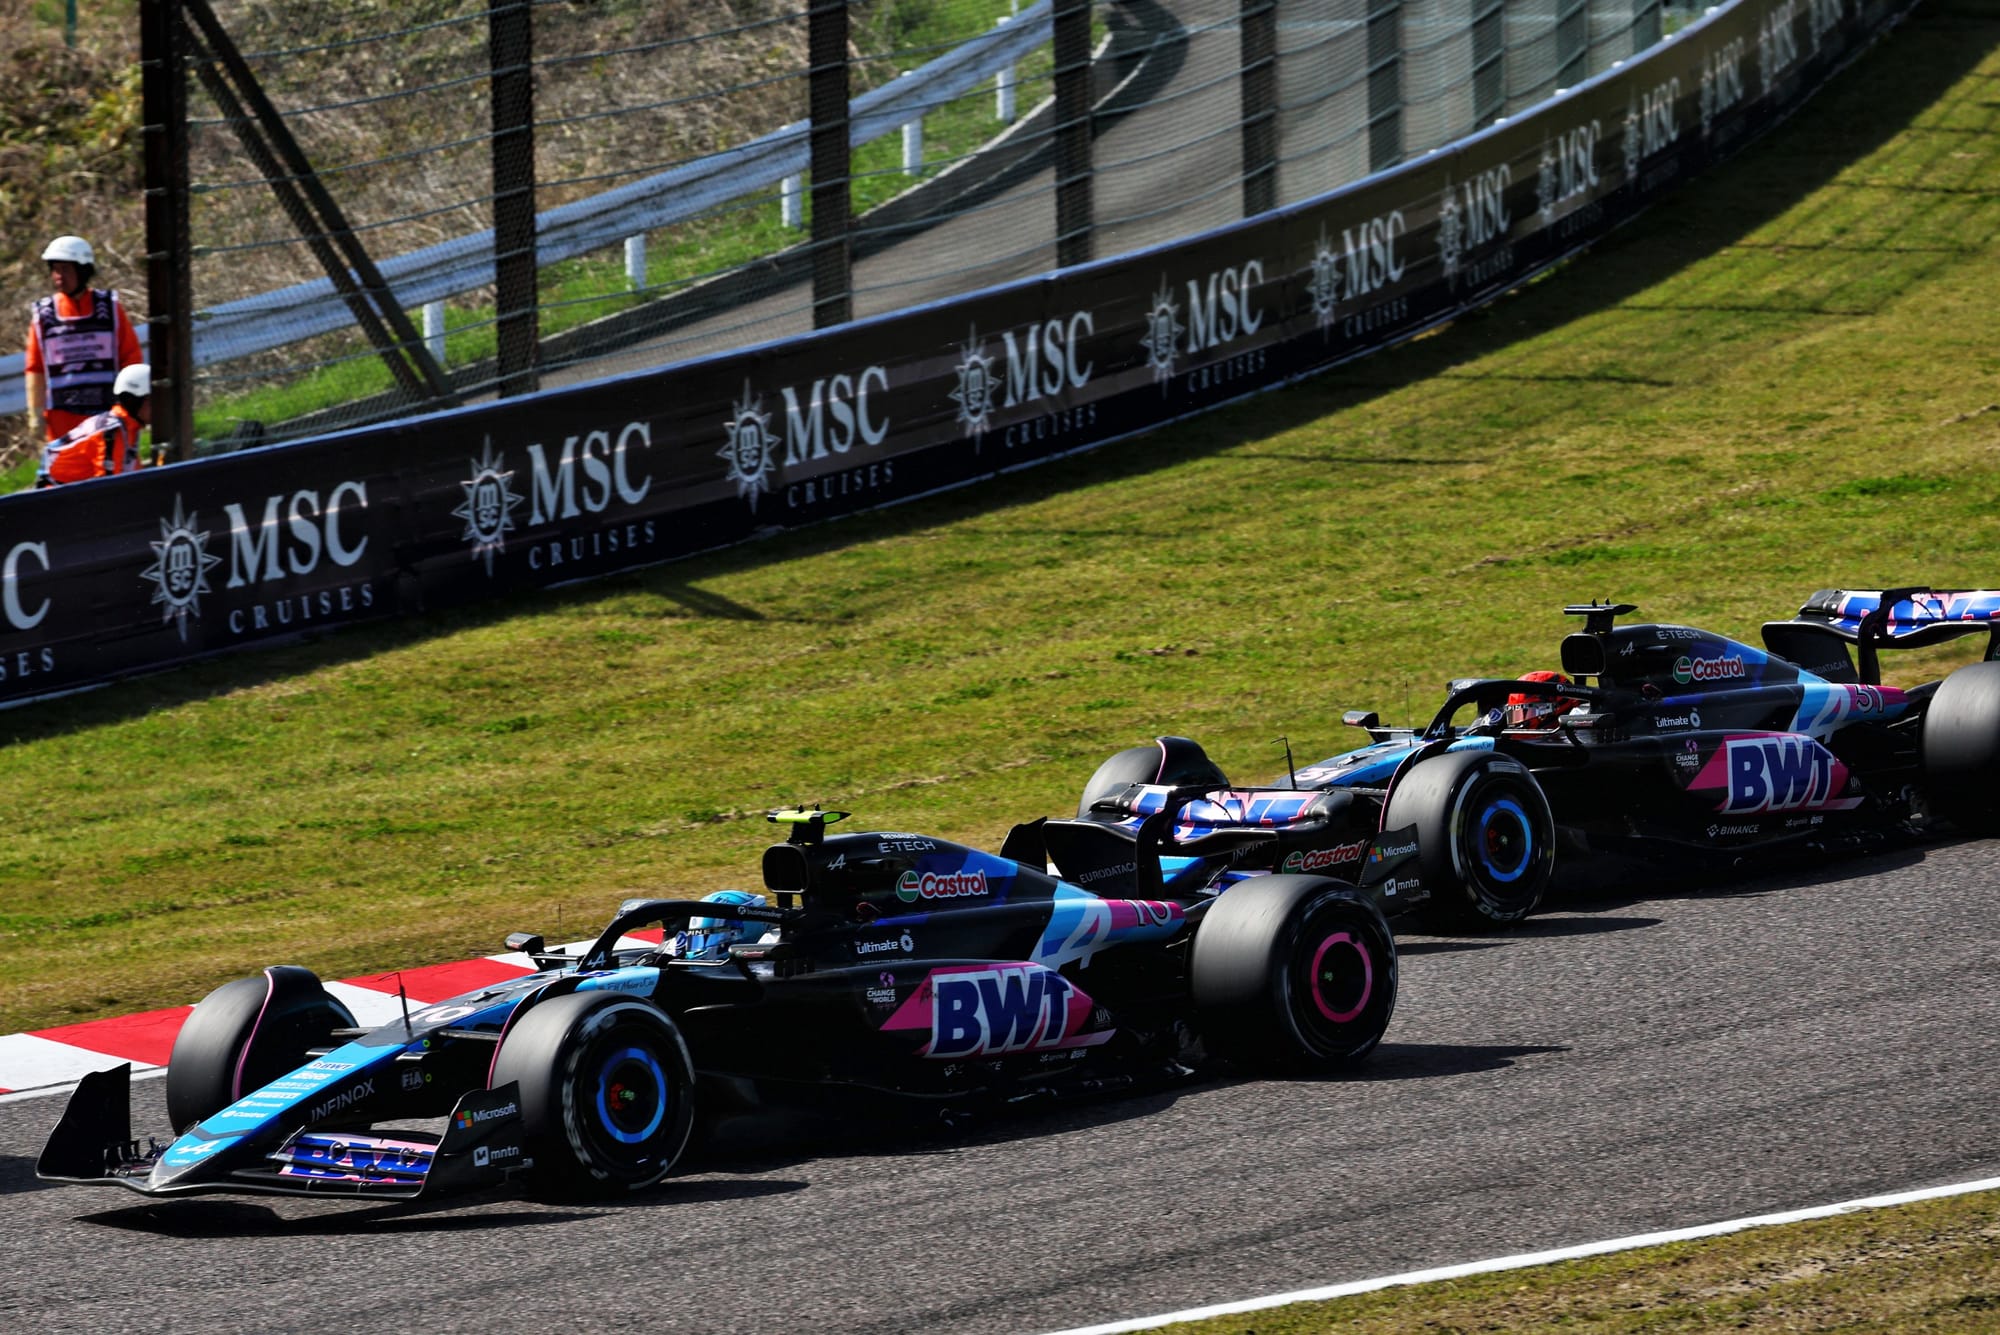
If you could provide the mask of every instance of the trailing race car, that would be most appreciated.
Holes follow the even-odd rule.
[[[696,1121],[754,1109],[890,1102],[948,1108],[1046,1093],[1099,1091],[1216,1056],[1253,1070],[1318,1074],[1361,1059],[1379,1042],[1397,999],[1396,947],[1372,889],[1311,876],[1274,876],[1218,894],[1104,898],[1019,859],[1032,834],[1019,834],[1000,857],[920,834],[827,834],[842,812],[774,812],[793,832],[763,856],[764,880],[777,899],[727,890],[701,901],[629,900],[592,945],[573,954],[546,950],[542,937],[509,936],[539,970],[363,1030],[308,970],[279,966],[215,990],[192,1011],[169,1058],[165,1099],[177,1138],[142,1149],[130,1136],[129,1066],[85,1077],[42,1153],[37,1171],[49,1180],[123,1186],[150,1195],[253,1190],[399,1198],[514,1179],[551,1192],[621,1192],[659,1182],[679,1161]],[[443,1117],[443,1132],[383,1128],[382,1124]],[[624,936],[653,923],[669,928],[660,946]]]
[[[1220,791],[1180,827],[1206,833],[1272,824],[1271,813],[1318,811],[1325,834],[1316,847],[1269,842],[1258,870],[1331,869],[1351,860],[1360,837],[1395,828],[1414,832],[1426,897],[1417,909],[1431,927],[1484,929],[1517,921],[1535,909],[1555,877],[1587,885],[1639,868],[1681,871],[1732,867],[1758,857],[1870,847],[1946,825],[1971,834],[2000,834],[2000,591],[1903,590],[1817,592],[1793,619],[1764,625],[1765,650],[1680,624],[1615,624],[1635,606],[1590,604],[1563,609],[1585,623],[1561,642],[1562,674],[1451,682],[1444,705],[1422,729],[1382,727],[1375,713],[1350,710],[1342,721],[1366,731],[1372,742],[1287,775],[1288,792],[1237,793],[1193,743],[1173,737],[1111,757],[1086,786],[1076,822],[1049,822],[1051,827],[1091,826],[1130,839],[1177,785],[1206,784]],[[1881,685],[1880,654],[1986,632],[1984,660],[1908,690]],[[1118,882],[1104,836],[1062,833],[1048,847],[1060,874],[1089,884]],[[1246,873],[1241,853],[1227,866],[1212,856],[1172,869],[1173,883]]]

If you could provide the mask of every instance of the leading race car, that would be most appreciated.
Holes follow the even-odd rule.
[[[927,836],[894,833],[828,834],[840,812],[777,812],[793,832],[763,857],[764,882],[777,898],[726,890],[701,901],[630,900],[587,950],[550,952],[540,937],[509,937],[538,970],[363,1030],[308,970],[282,966],[220,988],[197,1005],[176,1041],[165,1080],[173,1140],[141,1146],[130,1137],[129,1066],[85,1077],[42,1153],[37,1172],[49,1180],[122,1186],[148,1195],[253,1191],[401,1198],[519,1178],[545,1191],[615,1193],[655,1184],[680,1160],[697,1119],[762,1108],[896,1105],[945,1108],[1052,1093],[1098,1091],[1217,1056],[1253,1070],[1319,1074],[1362,1059],[1381,1039],[1398,994],[1395,942],[1375,901],[1403,858],[1376,858],[1384,873],[1354,885],[1312,876],[1269,876],[1231,889],[1111,899],[1045,874],[1033,832],[1018,834],[998,856]],[[659,946],[625,936],[653,923],[669,929]],[[442,1132],[404,1123],[443,1118]]]
[[[1424,728],[1383,728],[1374,712],[1350,711],[1343,721],[1368,733],[1370,744],[1295,771],[1285,793],[1236,794],[1194,743],[1173,737],[1111,757],[1086,786],[1077,821],[1132,835],[1177,785],[1206,784],[1219,791],[1200,813],[1205,832],[1270,823],[1263,812],[1321,807],[1339,836],[1316,849],[1266,844],[1258,870],[1338,865],[1362,835],[1400,827],[1414,833],[1426,897],[1419,910],[1429,926],[1449,930],[1501,927],[1533,912],[1555,879],[1591,886],[1637,870],[1682,875],[1791,854],[1865,848],[1939,829],[2000,834],[2000,591],[1907,589],[1815,592],[1794,618],[1764,625],[1764,648],[1678,624],[1617,624],[1635,606],[1587,604],[1563,609],[1585,623],[1560,644],[1561,673],[1536,672],[1528,679],[1454,680],[1439,711]],[[1985,632],[1984,660],[1907,690],[1881,684],[1881,654]],[[1049,847],[1063,875],[1086,880],[1113,865],[1100,838]],[[1182,878],[1224,874],[1215,857],[1178,869]],[[1247,871],[1239,852],[1229,874]]]

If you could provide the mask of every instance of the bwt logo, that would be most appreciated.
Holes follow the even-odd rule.
[[[951,1058],[1058,1047],[1068,1034],[1070,999],[1076,988],[1059,974],[1026,964],[933,977],[932,1039],[925,1056]]]
[[[1730,739],[1725,743],[1728,790],[1720,811],[1734,813],[1788,810],[1823,806],[1834,796],[1835,760],[1831,753],[1811,738],[1786,738]]]
[[[359,563],[369,542],[365,532],[351,545],[341,530],[343,506],[365,512],[368,505],[365,482],[345,481],[332,488],[323,505],[317,490],[299,490],[287,498],[281,494],[267,497],[260,520],[252,522],[243,506],[231,502],[223,507],[231,526],[231,574],[226,586],[231,589],[279,581],[288,573],[302,577],[315,571],[323,554],[342,568]],[[167,587],[177,592],[195,582],[194,552],[184,546],[162,556]],[[282,528],[279,507],[285,507]]]
[[[44,596],[31,610],[20,594],[21,581],[31,567],[38,567],[40,573],[47,573],[51,567],[47,544],[40,542],[23,542],[12,547],[0,561],[0,614],[4,614],[8,627],[18,630],[32,630],[45,618],[52,601]]]
[[[605,430],[594,430],[581,437],[568,436],[553,465],[539,442],[527,446],[532,469],[531,525],[540,526],[561,519],[572,519],[584,512],[603,513],[614,497],[628,506],[642,503],[650,489],[650,473],[633,482],[630,457],[638,448],[651,449],[650,425],[632,421],[621,428],[615,440]],[[579,488],[576,477],[580,468],[584,484]]]

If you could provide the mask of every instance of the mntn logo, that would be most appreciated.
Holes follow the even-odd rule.
[[[1061,1046],[1069,1031],[1072,995],[1082,999],[1072,983],[1051,971],[1026,964],[933,977],[932,1041],[925,1056],[948,1058]]]
[[[1824,805],[1834,794],[1834,756],[1813,739],[1801,737],[1731,739],[1726,742],[1727,796],[1720,810],[1733,813],[1797,809]]]

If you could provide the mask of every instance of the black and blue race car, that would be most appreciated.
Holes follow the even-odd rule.
[[[1224,893],[1172,890],[1154,868],[1151,896],[1111,897],[1047,874],[1034,829],[1018,830],[999,856],[922,834],[828,832],[842,812],[777,812],[792,834],[763,855],[766,896],[726,890],[700,900],[629,900],[594,942],[570,951],[518,933],[507,944],[532,958],[536,971],[363,1029],[310,971],[285,965],[221,987],[198,1004],[177,1038],[164,1080],[172,1137],[140,1145],[130,1134],[129,1066],[89,1076],[79,1085],[38,1161],[42,1178],[164,1195],[245,1191],[403,1198],[515,1181],[550,1193],[618,1193],[655,1184],[678,1164],[698,1124],[765,1110],[959,1109],[1065,1093],[1092,1093],[1222,1060],[1246,1070],[1309,1074],[1344,1068],[1377,1046],[1396,1004],[1396,945],[1379,906],[1382,885],[1407,877],[1412,852],[1374,857],[1375,877],[1267,876]],[[627,935],[655,924],[666,929],[659,944]]]
[[[1260,828],[1270,839],[1220,854],[1183,846],[1180,860],[1163,863],[1171,888],[1286,870],[1328,871],[1352,864],[1368,840],[1394,829],[1414,836],[1425,898],[1413,906],[1426,926],[1442,930],[1488,929],[1517,921],[1536,909],[1553,883],[1599,886],[1636,874],[1684,876],[1792,856],[1865,849],[1943,829],[1979,835],[2000,833],[2000,591],[1909,588],[1874,591],[1820,590],[1790,619],[1764,624],[1762,648],[1683,624],[1620,623],[1636,606],[1588,603],[1563,609],[1584,624],[1560,642],[1561,673],[1453,681],[1437,714],[1421,728],[1384,728],[1375,712],[1349,711],[1342,721],[1367,733],[1369,743],[1288,773],[1277,790],[1236,791],[1194,742],[1174,737],[1113,755],[1087,783],[1075,821],[1049,821],[1049,857],[1062,876],[1114,892],[1129,881],[1141,830],[1173,806],[1173,831],[1184,845]],[[1936,680],[1902,689],[1882,684],[1881,655],[1984,634],[1983,658]],[[1288,830],[1309,812],[1309,833]]]

